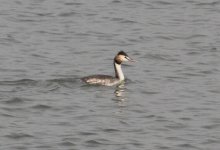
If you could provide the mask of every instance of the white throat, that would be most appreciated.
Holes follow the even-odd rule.
[[[115,67],[115,72],[117,77],[118,75],[119,80],[122,81],[125,79],[124,75],[122,71],[121,66],[120,64],[114,63]]]

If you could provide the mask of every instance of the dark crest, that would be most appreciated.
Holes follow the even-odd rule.
[[[121,55],[128,56],[124,51],[120,51],[117,55]]]

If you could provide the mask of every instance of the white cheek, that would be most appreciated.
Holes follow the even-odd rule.
[[[129,61],[124,57],[123,56],[122,61]]]

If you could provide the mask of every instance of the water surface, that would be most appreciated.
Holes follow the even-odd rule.
[[[13,0],[0,2],[0,27],[1,31],[0,42],[0,139],[1,150],[28,150],[81,149],[132,150],[136,149],[145,150],[184,150],[188,149],[195,150],[218,150],[220,146],[220,100],[220,20],[219,16],[220,8],[220,2],[213,0],[202,2],[198,0],[155,0],[148,1],[140,0],[98,0],[94,1],[44,0]],[[127,79],[125,84],[117,87],[87,86],[80,81],[81,77],[92,74],[114,74],[112,59],[119,50],[123,50],[139,62],[124,65],[123,69]]]

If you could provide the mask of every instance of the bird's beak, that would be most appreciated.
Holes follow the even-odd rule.
[[[129,57],[126,57],[128,61],[133,62],[137,62],[137,61]]]

